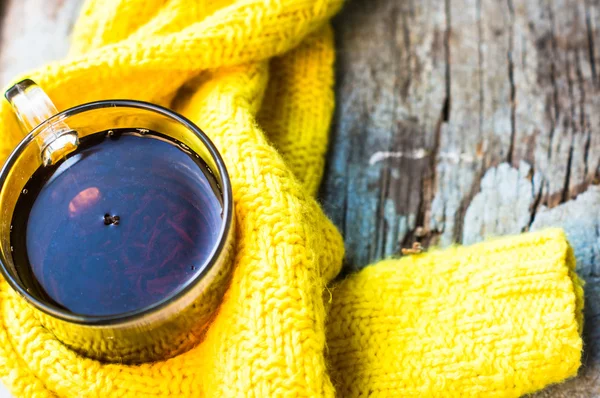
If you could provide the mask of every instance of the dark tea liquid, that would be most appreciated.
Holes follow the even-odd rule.
[[[215,247],[222,224],[222,195],[217,180],[205,162],[185,146],[159,133],[145,130],[115,130],[82,137],[78,149],[57,165],[39,168],[27,183],[17,202],[11,226],[11,238],[14,260],[21,278],[31,294],[73,313],[87,316],[116,315],[144,308],[169,296],[197,275]]]

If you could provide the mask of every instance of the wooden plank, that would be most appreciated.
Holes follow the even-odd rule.
[[[349,267],[364,265],[371,260],[397,253],[401,244],[410,241],[418,225],[423,225],[427,203],[431,202],[435,183],[434,162],[438,150],[441,125],[446,117],[447,79],[447,17],[443,0],[403,1],[372,0],[349,2],[336,24],[339,48],[337,62],[339,71],[338,104],[328,168],[322,192],[323,203],[329,214],[345,235]]]
[[[600,193],[595,185],[600,181],[600,0],[517,1],[471,0],[351,0],[335,21],[338,49],[338,110],[334,120],[328,170],[322,189],[322,203],[347,240],[346,271],[352,271],[384,257],[396,255],[416,239],[426,245],[470,244],[495,235],[513,234],[546,226],[561,226],[566,230],[578,256],[578,273],[587,280],[586,290],[585,365],[577,379],[544,391],[539,396],[576,397],[600,396],[598,333],[600,282],[596,271],[600,266],[600,221],[598,217]]]
[[[465,240],[465,215],[486,171],[504,162],[517,169],[526,162],[530,179],[537,176],[529,222],[521,222],[510,229],[481,231],[480,236],[527,230],[539,205],[555,206],[583,192],[598,175],[600,143],[598,105],[598,57],[597,0],[566,0],[541,4],[463,0],[397,2],[388,0],[356,1],[349,3],[337,21],[339,56],[338,110],[335,121],[328,175],[324,184],[322,198],[331,216],[347,235],[351,264],[360,264],[398,252],[399,246],[418,235],[428,241],[444,244]]]

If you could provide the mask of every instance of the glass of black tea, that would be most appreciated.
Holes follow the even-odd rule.
[[[110,100],[84,104],[59,113],[43,90],[30,80],[23,80],[5,93],[23,128],[29,133],[11,154],[0,173],[0,270],[10,286],[32,306],[41,323],[66,345],[85,356],[108,362],[137,363],[167,358],[187,350],[198,343],[220,303],[231,274],[234,238],[232,193],[228,175],[221,157],[207,136],[189,120],[161,106],[130,100]]]

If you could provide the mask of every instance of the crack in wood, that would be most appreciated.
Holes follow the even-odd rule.
[[[477,33],[478,38],[477,43],[477,69],[479,82],[484,82],[484,64],[483,45],[484,45],[482,25],[482,0],[476,0],[476,11]],[[484,111],[485,99],[485,95],[484,84],[480,84],[479,87],[479,107],[478,111],[479,123],[478,127],[479,131],[479,136],[482,136],[483,132]]]
[[[576,131],[575,127],[576,115],[575,103],[576,103],[574,91],[574,83],[572,77],[572,66],[570,57],[568,53],[566,57],[566,72],[569,102],[570,117],[564,117],[564,128],[570,135],[568,155],[566,167],[566,171],[560,204],[565,202],[570,199],[570,186],[572,169],[573,163],[574,143]]]
[[[586,186],[592,179],[588,177],[589,161],[589,155],[591,143],[591,130],[587,118],[585,109],[586,99],[585,80],[583,74],[579,51],[575,55],[577,81],[579,88],[579,99],[578,103],[580,116],[580,133],[586,135],[583,151],[583,158],[584,164],[583,179]],[[571,195],[580,193],[579,191],[577,192],[571,192]]]
[[[404,237],[400,243],[400,247],[407,247],[416,241],[420,242],[426,246],[435,241],[442,232],[433,228],[429,228],[430,224],[431,203],[435,194],[435,189],[438,177],[436,165],[440,158],[445,156],[440,151],[440,144],[442,132],[442,125],[449,122],[450,118],[450,92],[451,86],[450,75],[450,39],[451,31],[450,0],[444,0],[444,15],[446,24],[443,37],[444,67],[444,83],[445,91],[438,119],[435,125],[431,150],[427,155],[429,159],[429,175],[422,176],[419,194],[419,203],[416,214],[415,221],[415,228],[412,228]]]
[[[439,235],[443,232],[429,227],[431,223],[430,221],[431,205],[435,193],[435,189],[438,182],[437,168],[436,165],[440,155],[440,146],[443,124],[450,122],[451,86],[450,38],[451,32],[450,0],[444,0],[444,14],[446,26],[443,37],[444,64],[444,81],[445,91],[439,116],[434,129],[432,148],[429,154],[429,176],[426,175],[421,181],[421,185],[419,195],[419,204],[416,215],[415,226],[404,238],[401,242],[401,246],[405,247],[417,240],[426,246],[435,241]]]
[[[445,0],[445,7],[446,27],[444,39],[445,59],[446,62],[445,67],[445,82],[446,96],[443,105],[442,111],[444,124],[450,121],[451,104],[452,106],[451,97],[451,64],[450,41],[450,37],[452,33],[451,7],[450,6],[451,0]]]
[[[573,134],[570,141],[567,163],[566,166],[566,173],[564,183],[564,187],[562,193],[561,201],[555,205],[561,204],[569,200],[570,196],[570,190],[569,186],[571,177],[571,170],[573,161],[574,141]]]
[[[600,85],[600,78],[597,71],[596,66],[595,60],[596,56],[595,57],[594,37],[592,23],[591,19],[590,0],[585,0],[584,4],[585,6],[585,14],[586,30],[588,42],[588,51],[594,83],[597,85]]]
[[[558,53],[556,41],[556,32],[553,12],[550,6],[547,10],[548,11],[551,29],[550,35],[551,51],[551,81],[553,92],[553,113],[550,114],[551,128],[549,138],[550,145],[548,147],[548,159],[552,160],[552,144],[557,126],[558,120],[560,114],[558,94],[558,88],[556,84],[557,74],[556,58]]]
[[[564,186],[562,191],[562,195],[560,203],[563,203],[569,199],[569,188],[573,156],[574,144],[574,134],[573,123],[575,115],[574,104],[573,83],[570,74],[570,61],[567,55],[566,60],[567,80],[568,92],[570,100],[570,104],[569,104],[571,116],[570,118],[564,118],[564,129],[570,132],[571,136],[566,167],[566,173],[564,181]]]
[[[418,217],[423,219],[423,227],[426,232],[424,239],[420,240],[428,246],[432,243],[436,243],[440,236],[444,231],[446,208],[446,201],[442,202],[441,214],[445,218],[434,223],[431,217],[433,201],[437,192],[436,189],[439,183],[439,177],[437,168],[443,130],[443,126],[450,123],[451,108],[452,104],[451,57],[450,43],[452,32],[451,0],[444,0],[444,9],[445,27],[443,43],[445,65],[444,66],[444,74],[445,92],[440,115],[435,127],[434,141],[432,149],[432,155],[430,159],[430,169],[432,174],[429,185],[423,185],[428,187],[427,195],[423,195],[429,199],[427,204],[422,207],[427,210],[423,212],[423,216],[419,215]]]
[[[516,115],[515,111],[516,105],[516,87],[514,79],[514,64],[513,59],[514,37],[514,8],[512,0],[507,0],[507,3],[509,11],[509,39],[507,56],[508,70],[508,75],[510,86],[510,108],[511,114],[510,118],[511,124],[510,145],[508,151],[507,158],[508,164],[513,164],[513,160],[516,136]]]
[[[544,184],[548,183],[542,180],[539,185],[539,187],[532,183],[531,190],[532,188],[532,195],[534,198],[533,204],[530,208],[530,218],[526,228],[522,231],[524,232],[528,231],[534,222],[539,208],[541,204],[543,194],[543,190]],[[532,177],[534,173],[535,175],[535,170],[532,166]]]

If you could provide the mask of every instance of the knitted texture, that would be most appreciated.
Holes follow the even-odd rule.
[[[327,329],[328,346],[332,367],[331,377],[339,387],[340,396],[353,397],[369,395],[391,397],[460,397],[469,396],[492,397],[515,397],[531,392],[575,374],[580,364],[583,291],[575,273],[575,259],[561,229],[548,231],[488,242],[465,248],[458,247],[381,263],[346,279],[333,288],[333,297]]]
[[[327,133],[333,109],[333,37],[326,21],[341,7],[341,0],[88,0],[75,28],[70,56],[26,75],[39,82],[60,109],[95,100],[125,98],[149,101],[173,108],[199,125],[216,142],[230,173],[235,203],[237,244],[232,283],[214,320],[200,345],[170,360],[133,366],[102,363],[74,354],[38,323],[32,310],[4,282],[0,283],[0,379],[18,397],[191,397],[278,396],[327,397],[377,394],[437,396],[477,392],[481,395],[514,396],[572,376],[579,366],[581,345],[580,333],[581,287],[572,273],[573,261],[563,235],[555,231],[385,263],[371,267],[333,288],[333,298],[326,286],[339,271],[343,254],[342,238],[313,199],[322,175]],[[2,160],[23,136],[5,100],[0,108],[3,139],[0,146]],[[325,309],[332,298],[329,319]]]

